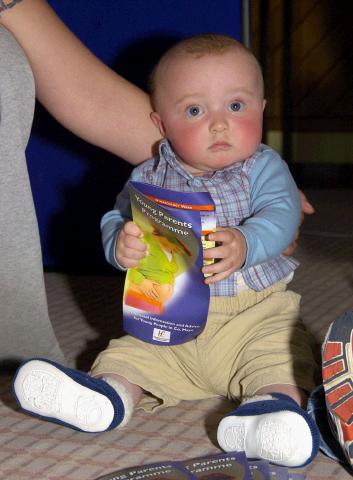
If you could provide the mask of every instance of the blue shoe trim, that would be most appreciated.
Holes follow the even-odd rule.
[[[326,340],[327,341],[337,342],[350,343],[353,324],[353,310],[345,312],[342,314],[332,322],[329,328],[330,331]]]
[[[308,402],[307,412],[316,423],[320,434],[320,451],[330,458],[338,462],[348,465],[347,459],[335,434],[333,432],[327,416],[328,414],[326,406],[324,387],[320,385],[311,392]]]
[[[280,393],[272,393],[270,394],[273,399],[264,400],[260,400],[248,403],[242,404],[235,410],[225,416],[250,416],[259,415],[284,411],[290,411],[298,414],[304,418],[308,425],[312,435],[313,445],[311,455],[307,461],[297,467],[302,467],[310,463],[316,456],[319,450],[320,438],[318,428],[315,422],[304,409],[302,409],[290,396]]]
[[[125,413],[124,405],[118,393],[105,381],[97,378],[92,377],[86,373],[63,366],[51,360],[36,357],[25,361],[18,368],[15,373],[13,380],[13,386],[20,369],[27,363],[34,360],[38,360],[52,365],[60,370],[79,384],[89,389],[97,392],[107,397],[112,403],[114,410],[114,416],[112,421],[108,428],[105,431],[111,430],[117,427],[123,420]],[[13,393],[16,400],[23,410],[35,417],[39,418],[80,431],[87,433],[100,433],[98,432],[88,432],[77,427],[69,423],[61,421],[56,418],[38,414],[23,408],[13,388]]]

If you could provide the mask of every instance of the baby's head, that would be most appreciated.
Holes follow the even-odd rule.
[[[260,66],[251,52],[244,46],[233,38],[217,34],[203,34],[180,41],[164,54],[152,73],[150,81],[152,103],[154,111],[150,116],[162,135],[169,139],[179,159],[190,173],[197,175],[225,168],[237,162],[241,162],[253,154],[261,141],[263,110],[265,104],[263,81]]]

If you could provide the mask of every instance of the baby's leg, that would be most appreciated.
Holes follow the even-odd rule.
[[[68,427],[86,432],[100,432],[124,426],[131,417],[134,406],[139,402],[142,392],[138,386],[130,384],[126,379],[118,376],[110,375],[103,378],[95,378],[85,373],[62,366],[52,361],[37,359],[33,359],[23,364],[16,373],[14,381],[14,391],[18,402],[25,411],[46,420],[61,424]]]
[[[95,377],[98,379],[99,378],[108,383],[117,393],[120,397],[123,402],[124,406],[124,417],[119,425],[119,429],[123,427],[128,423],[132,416],[134,408],[138,405],[141,399],[143,391],[141,387],[130,382],[125,378],[119,375],[110,373],[105,375]]]
[[[235,317],[236,325],[233,321],[233,328],[241,324],[244,338],[236,350],[234,367],[227,356],[227,361],[231,365],[230,382],[226,385],[228,397],[242,400],[241,406],[221,420],[218,429],[218,442],[225,451],[235,451],[244,450],[249,457],[262,458],[281,465],[296,467],[309,463],[315,456],[318,450],[319,438],[317,427],[305,410],[307,397],[306,391],[310,391],[313,386],[312,378],[315,366],[307,334],[299,318],[299,297],[291,291],[278,292],[273,293]],[[223,342],[222,347],[223,351],[233,343]],[[252,299],[250,292],[246,299]]]
[[[285,384],[275,384],[264,387],[260,388],[256,393],[256,395],[260,395],[276,393],[281,393],[286,395],[290,397],[300,406],[305,409],[306,409],[308,398],[308,393],[304,390],[295,385]]]

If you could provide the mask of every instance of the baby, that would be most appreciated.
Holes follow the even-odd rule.
[[[268,146],[261,144],[263,111],[265,106],[263,81],[260,67],[251,52],[234,39],[223,35],[204,34],[181,41],[162,56],[151,77],[152,120],[164,138],[160,143],[159,155],[134,169],[130,179],[180,191],[209,191],[216,206],[217,230],[208,237],[217,244],[204,252],[205,259],[217,259],[202,269],[211,294],[206,328],[195,339],[178,346],[153,345],[128,335],[111,341],[107,349],[100,353],[88,374],[67,368],[46,360],[31,359],[19,368],[14,383],[15,392],[22,409],[45,419],[88,432],[97,432],[125,426],[137,406],[151,412],[176,404],[182,400],[198,400],[221,396],[240,402],[240,406],[220,421],[217,440],[224,451],[245,451],[248,457],[263,458],[278,464],[293,467],[308,464],[318,452],[318,434],[316,426],[305,410],[308,393],[313,387],[314,363],[306,332],[299,318],[299,296],[286,288],[298,264],[294,259],[282,256],[281,252],[290,244],[300,222],[300,202],[297,188],[284,161]],[[102,218],[103,243],[107,260],[119,269],[136,268],[146,256],[146,243],[138,226],[132,221],[128,190],[126,185],[117,198],[115,208]]]

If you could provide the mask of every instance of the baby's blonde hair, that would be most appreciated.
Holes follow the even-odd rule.
[[[190,55],[197,59],[207,55],[221,55],[229,50],[235,50],[246,54],[253,60],[259,73],[263,85],[263,80],[261,68],[256,58],[251,51],[240,42],[233,38],[227,35],[214,33],[204,33],[181,40],[174,45],[164,53],[157,64],[152,71],[149,80],[149,89],[151,98],[151,102],[154,109],[156,108],[156,93],[161,80],[161,73],[168,62],[179,57]]]

